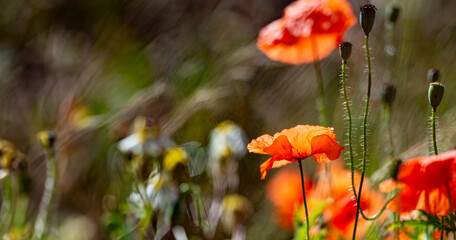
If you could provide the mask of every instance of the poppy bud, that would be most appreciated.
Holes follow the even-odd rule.
[[[388,5],[385,12],[385,16],[387,20],[391,23],[395,23],[397,20],[399,16],[401,8],[396,5],[389,4],[391,5]]]
[[[437,82],[434,82],[429,85],[428,95],[428,99],[433,109],[435,110],[440,104],[444,94],[444,86],[441,84]]]
[[[397,180],[397,176],[399,171],[399,169],[402,163],[402,160],[398,158],[395,158],[393,161],[392,165],[391,166],[391,178],[394,178],[392,179]]]
[[[381,94],[383,103],[389,106],[391,105],[394,100],[396,93],[396,86],[393,84],[386,84],[382,90],[382,92]]]
[[[360,24],[366,36],[369,36],[369,34],[373,26],[375,20],[375,16],[376,10],[377,10],[375,6],[371,4],[364,4],[360,9]]]
[[[347,61],[351,54],[352,48],[352,44],[348,42],[343,42],[339,44],[339,51],[341,58],[345,61]]]
[[[439,77],[439,71],[436,69],[433,68],[428,70],[427,76],[429,83],[433,83],[438,81]]]
[[[48,148],[52,148],[54,144],[56,137],[54,132],[52,131],[42,131],[37,134],[37,136],[38,140],[43,147]]]

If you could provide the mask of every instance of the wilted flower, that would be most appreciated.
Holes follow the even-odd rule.
[[[231,121],[223,121],[216,126],[211,132],[210,136],[209,149],[209,163],[211,171],[213,176],[220,175],[225,175],[229,164],[228,162],[234,160],[240,160],[247,152],[245,147],[247,143],[247,138],[243,130],[237,125]]]
[[[209,158],[213,159],[218,158],[235,157],[233,158],[240,159],[245,155],[246,151],[245,146],[247,142],[246,136],[243,130],[237,125],[231,121],[223,121],[216,126],[211,132],[210,136],[209,151]]]
[[[234,228],[238,225],[243,225],[249,219],[253,212],[253,208],[249,201],[244,197],[240,195],[236,194],[232,194],[225,197],[222,202],[222,213],[221,222],[223,226],[227,232],[232,232]]]
[[[331,52],[337,48],[347,30],[355,24],[356,20],[349,2],[345,0],[299,0],[289,5],[285,10],[282,18],[271,23],[262,29],[258,37],[257,47],[262,51],[271,59],[282,62],[292,64],[299,64],[317,61],[328,56]]]
[[[119,141],[117,146],[120,151],[124,153],[128,153],[136,155],[144,154],[149,155],[153,157],[157,157],[166,149],[176,145],[170,138],[160,135],[157,127],[151,126],[148,123],[146,118],[142,116],[138,116],[135,120],[133,133],[127,137]]]
[[[268,170],[286,165],[292,162],[296,162],[311,156],[319,163],[325,163],[338,158],[343,148],[335,139],[335,135],[332,128],[328,128],[319,126],[301,125],[278,132],[273,136],[265,134],[252,141],[248,145],[249,152],[269,155],[273,155],[273,157],[269,159],[260,166],[261,175],[261,179],[264,179]]]
[[[8,141],[4,140],[0,140],[0,169],[5,169],[24,170],[27,166],[26,156],[21,152],[20,152],[14,144]],[[7,172],[4,172],[0,174],[0,178],[4,177]]]

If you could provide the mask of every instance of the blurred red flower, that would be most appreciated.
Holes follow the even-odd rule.
[[[257,43],[257,47],[267,55],[271,59],[282,62],[292,64],[299,64],[313,62],[326,57],[335,49],[342,40],[343,36],[347,30],[355,24],[356,20],[349,2],[345,0],[299,0],[286,7],[282,18],[275,21],[264,27],[259,34]]]
[[[294,217],[303,203],[303,199],[301,187],[301,177],[299,171],[296,169],[286,168],[276,173],[268,183],[266,193],[273,205],[277,223],[283,229],[291,231],[293,230],[293,223]],[[305,178],[305,183],[306,193],[310,193],[313,185],[309,179]]]
[[[316,182],[315,187],[309,199],[314,199],[329,200],[330,203],[323,213],[328,233],[327,239],[351,239],[353,232],[354,224],[356,216],[356,208],[357,204],[352,191],[350,170],[345,169],[341,163],[335,162],[330,165],[330,170],[329,179],[326,177],[322,177]],[[382,194],[369,188],[369,184],[366,178],[365,186],[363,189],[360,205],[365,214],[369,216],[376,214],[382,208],[384,203]],[[361,238],[366,232],[371,223],[361,218],[358,220],[357,237]],[[325,168],[321,167],[316,175],[320,176],[324,176],[325,172]],[[360,175],[355,172],[355,183],[359,183]],[[384,221],[387,216],[384,213],[377,221]],[[359,186],[354,187],[359,188]]]
[[[415,158],[408,161],[400,165],[396,180],[390,179],[383,182],[379,186],[381,191],[388,192],[398,188],[402,188],[400,192],[388,206],[393,211],[399,213],[407,213],[413,210],[422,210],[435,215],[444,216],[450,213],[450,194],[452,203],[456,203],[456,183],[455,179],[456,169],[456,149],[442,154]],[[452,209],[455,210],[455,205]]]
[[[297,162],[299,158],[302,160],[310,156],[314,157],[315,161],[322,163],[337,159],[340,155],[341,150],[343,149],[335,139],[335,135],[332,129],[320,126],[298,125],[298,126],[278,132],[273,136],[265,134],[252,141],[247,145],[249,152],[261,154],[274,155],[260,166],[261,175],[261,179],[264,179],[269,169],[286,165],[291,162]]]

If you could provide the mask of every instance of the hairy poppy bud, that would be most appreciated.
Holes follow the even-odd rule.
[[[435,82],[430,84],[428,92],[428,99],[433,109],[435,110],[440,104],[444,94],[444,86],[441,84],[437,82]]]
[[[347,61],[351,54],[352,50],[352,44],[348,42],[343,42],[339,44],[339,51],[341,58],[345,61]]]
[[[438,81],[439,77],[439,75],[440,75],[438,70],[433,68],[428,70],[427,76],[429,83],[433,83]]]
[[[375,19],[376,10],[377,10],[375,6],[371,4],[364,4],[360,9],[360,24],[366,36],[369,36],[369,34],[373,26]]]
[[[54,144],[56,137],[54,132],[52,131],[42,131],[37,134],[37,136],[38,140],[43,147],[48,148],[52,148]]]
[[[402,160],[398,158],[395,158],[393,161],[392,165],[391,166],[391,178],[394,178],[392,179],[397,180],[397,176],[399,171],[399,169],[402,163]]]
[[[395,23],[397,20],[399,16],[401,10],[399,6],[390,4],[391,5],[388,5],[385,12],[385,16],[387,20],[391,23]]]
[[[396,86],[393,84],[386,84],[382,90],[381,96],[382,94],[382,99],[383,103],[388,105],[390,106],[394,100],[396,93]]]

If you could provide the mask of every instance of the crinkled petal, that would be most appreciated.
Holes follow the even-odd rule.
[[[264,149],[272,145],[273,141],[273,137],[267,134],[265,134],[253,140],[249,143],[247,147],[249,151],[249,152],[254,153],[262,154],[266,154],[268,153],[264,152]]]

